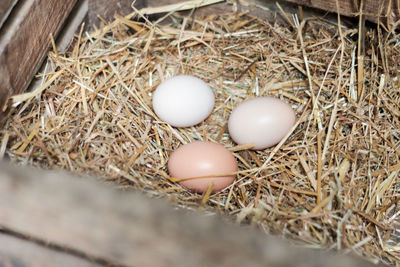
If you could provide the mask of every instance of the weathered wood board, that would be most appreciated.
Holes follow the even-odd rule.
[[[105,20],[105,21],[109,21],[113,19],[116,13],[120,15],[124,16],[134,11],[131,7],[132,1],[130,0],[121,0],[117,1],[103,0],[89,0],[88,25],[90,28],[93,25],[99,26],[100,20],[99,16]],[[137,0],[135,3],[136,8],[141,8],[145,6],[145,0]]]
[[[7,18],[8,16],[11,12],[14,6],[17,4],[18,0],[1,0],[0,3],[0,29]]]
[[[69,267],[73,266],[86,267],[100,267],[101,265],[81,258],[76,256],[65,253],[39,245],[31,241],[0,233],[0,266],[4,267],[13,266],[18,266],[22,267],[26,266],[33,267],[54,266],[61,267]]]
[[[217,218],[198,213],[178,211],[168,204],[166,200],[151,199],[137,192],[128,192],[118,191],[91,178],[80,179],[64,173],[43,171],[8,165],[0,162],[0,249],[24,262],[29,261],[26,257],[31,251],[14,255],[10,248],[2,249],[2,233],[17,237],[16,232],[25,237],[25,243],[31,241],[42,246],[57,247],[59,252],[65,247],[65,254],[79,255],[83,258],[112,265],[129,266],[267,266],[320,266],[362,267],[376,266],[358,258],[354,258],[348,255],[340,255],[292,246],[273,237],[268,237],[257,230],[235,225]],[[20,249],[34,249],[40,253],[47,253],[48,251],[41,252],[35,248],[27,248],[28,244],[21,244]],[[16,242],[11,240],[13,246],[19,246]],[[44,259],[42,254],[34,257]],[[70,266],[87,266],[83,264]],[[56,266],[51,264],[41,266]]]
[[[366,19],[376,23],[379,21],[390,27],[396,21],[400,18],[400,7],[398,1],[386,0],[379,1],[375,0],[364,0],[363,7],[363,13],[366,17]],[[326,11],[333,12],[337,13],[337,9],[336,0],[286,0],[286,1],[299,4],[310,7],[321,9]],[[360,0],[339,0],[339,11],[341,15],[348,16],[357,16],[360,11]]]
[[[5,102],[11,94],[17,94],[23,92],[29,84],[33,76],[39,67],[41,62],[44,58],[46,52],[50,45],[50,34],[56,36],[77,0],[68,0],[64,1],[52,0],[26,0],[19,3],[14,7],[0,31],[0,113],[3,111]]]

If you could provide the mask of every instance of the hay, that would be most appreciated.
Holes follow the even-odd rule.
[[[81,32],[69,53],[49,53],[48,63],[55,71],[43,75],[43,85],[33,93],[15,97],[14,101],[22,101],[1,132],[0,156],[9,157],[14,163],[54,169],[65,169],[75,173],[95,175],[124,190],[138,189],[153,197],[170,199],[177,207],[196,210],[200,208],[211,214],[220,213],[240,223],[256,225],[267,233],[279,234],[313,248],[334,248],[363,255],[372,261],[393,264],[400,259],[398,244],[394,242],[393,225],[399,217],[400,125],[399,35],[370,28],[365,34],[366,47],[362,70],[363,84],[361,93],[357,63],[357,28],[346,28],[315,18],[301,20],[285,15],[294,27],[259,20],[244,13],[234,13],[193,19],[171,14],[171,23],[162,25],[130,20],[135,14],[125,17],[117,16],[115,21],[92,33]],[[222,144],[233,151],[240,168],[234,184],[220,193],[200,195],[192,193],[169,180],[166,164],[170,153],[179,146],[196,140],[211,140]],[[244,99],[266,95],[277,97],[291,104],[297,114],[298,120],[290,135],[274,148],[256,152],[234,145],[227,132],[226,126],[231,110]],[[160,82],[168,77],[182,73],[195,75],[208,83],[215,92],[216,104],[212,115],[198,126],[187,128],[173,128],[160,121],[151,109],[151,94]]]

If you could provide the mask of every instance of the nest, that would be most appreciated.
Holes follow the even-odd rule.
[[[77,174],[94,175],[123,190],[137,189],[157,198],[166,198],[180,208],[221,214],[240,223],[257,226],[267,233],[278,234],[312,248],[332,248],[365,256],[372,261],[394,264],[400,260],[400,251],[394,229],[400,213],[399,149],[400,143],[400,94],[398,74],[400,61],[399,46],[400,36],[373,28],[366,30],[366,55],[357,55],[358,30],[316,18],[299,20],[295,15],[285,24],[260,20],[245,13],[237,13],[199,17],[182,17],[175,13],[167,15],[169,22],[155,23],[141,17],[142,21],[130,19],[140,17],[136,12],[126,17],[117,16],[115,21],[91,33],[81,31],[70,51],[65,53],[50,52],[47,63],[50,71],[42,75],[43,84],[33,92],[13,97],[18,104],[1,133],[0,157],[9,157],[14,163],[52,169],[64,169]],[[195,140],[219,142],[232,151],[239,162],[239,171],[233,185],[219,193],[200,195],[189,191],[169,179],[166,166],[170,153],[180,146]],[[275,147],[259,151],[252,151],[237,145],[230,139],[226,127],[231,110],[243,100],[258,96],[273,96],[291,104],[297,115],[297,122],[288,137]],[[215,92],[216,104],[213,112],[202,124],[187,128],[174,128],[157,119],[151,108],[152,93],[161,81],[177,74],[190,74],[205,80]]]

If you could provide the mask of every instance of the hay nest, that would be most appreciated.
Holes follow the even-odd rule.
[[[0,157],[7,156],[15,163],[53,169],[65,169],[75,173],[95,175],[125,190],[138,189],[154,197],[167,197],[178,207],[222,214],[240,223],[256,225],[267,233],[276,233],[314,248],[333,248],[366,256],[371,261],[393,264],[400,259],[398,241],[394,230],[396,221],[400,216],[399,146],[400,142],[399,35],[371,28],[367,30],[365,56],[357,56],[357,29],[338,25],[316,18],[300,19],[286,15],[288,25],[260,20],[245,13],[236,13],[198,18],[168,14],[169,23],[133,20],[140,16],[136,12],[126,17],[117,16],[115,21],[91,33],[81,31],[70,51],[64,54],[50,52],[47,64],[52,71],[42,75],[43,84],[33,92],[13,98],[18,105],[1,133]],[[166,167],[169,154],[179,146],[195,140],[207,140],[220,143],[232,150],[239,163],[239,172],[233,185],[218,194],[195,194],[170,181]],[[275,96],[291,104],[297,114],[298,120],[289,137],[274,148],[253,152],[234,144],[227,133],[226,126],[231,111],[240,101],[257,96]],[[151,108],[152,92],[162,80],[178,74],[191,74],[204,80],[213,88],[216,98],[216,105],[211,116],[202,124],[188,128],[173,128],[157,119]]]

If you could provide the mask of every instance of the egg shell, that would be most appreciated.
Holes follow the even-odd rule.
[[[193,126],[201,122],[207,118],[213,110],[215,99],[212,89],[202,80],[196,77],[188,75],[180,75],[169,78],[163,81],[154,92],[152,103],[154,111],[161,120],[173,126],[180,127],[186,127]]]
[[[183,186],[195,192],[204,193],[212,183],[213,184],[213,188],[212,192],[218,192],[233,183],[235,176],[234,172],[238,171],[238,164],[232,153],[222,145],[211,142],[195,141],[181,146],[172,153],[168,161],[168,170],[171,177],[182,179],[202,176],[217,175],[213,177],[189,179],[178,182]],[[229,174],[225,176],[218,176],[227,174]]]
[[[248,144],[253,143],[256,145],[251,149],[256,150],[264,149],[275,145],[283,139],[291,129],[295,123],[296,119],[295,113],[290,105],[274,97],[258,97],[241,102],[232,112],[228,122],[228,128],[231,138],[238,144]]]

